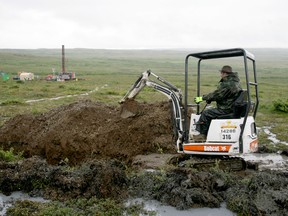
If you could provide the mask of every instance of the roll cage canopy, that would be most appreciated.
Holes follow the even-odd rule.
[[[188,88],[189,78],[192,76],[188,77],[189,71],[189,61],[190,57],[194,57],[194,58],[198,59],[197,68],[197,96],[200,96],[200,76],[201,64],[202,60],[217,59],[224,58],[239,57],[243,57],[244,62],[244,67],[247,95],[247,100],[248,104],[246,113],[244,119],[243,125],[245,125],[250,110],[252,110],[252,114],[255,119],[258,106],[259,102],[258,91],[258,85],[257,81],[256,72],[255,58],[253,54],[244,49],[240,48],[234,48],[232,49],[220,50],[204,52],[194,53],[188,54],[185,59],[185,83],[184,102],[184,106],[187,108],[188,106]],[[184,109],[184,140],[188,141],[188,126],[187,109]],[[252,64],[252,68],[253,72],[251,73],[253,77],[252,81],[249,80],[248,65],[248,59]],[[251,95],[251,86],[254,90],[252,95],[256,98],[254,102],[252,102]],[[197,113],[199,113],[200,106],[201,105],[197,104]],[[244,130],[243,127],[240,136],[241,138]]]
[[[199,59],[208,59],[223,58],[232,57],[245,56],[251,60],[255,61],[255,58],[253,54],[244,49],[240,48],[234,48],[236,49],[231,49],[214,51],[204,52],[190,54],[187,56],[192,56]]]

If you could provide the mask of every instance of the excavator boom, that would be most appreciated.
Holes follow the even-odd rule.
[[[148,71],[143,72],[133,85],[131,87],[126,94],[119,102],[121,104],[125,104],[126,101],[133,100],[144,87],[150,87],[160,92],[169,98],[169,99],[172,103],[173,113],[173,120],[175,129],[177,132],[177,149],[179,149],[182,144],[183,125],[182,112],[183,107],[182,104],[182,95],[181,90],[167,81],[162,78],[151,72],[151,70],[146,70]],[[153,81],[149,78],[151,75],[155,77],[156,78],[158,82],[154,81]]]
[[[124,102],[128,99],[134,99],[142,89],[146,86],[152,87],[170,98],[170,95],[175,94],[179,101],[181,101],[182,97],[182,95],[181,90],[167,81],[153,73],[151,70],[146,70],[148,71],[143,72],[136,81],[131,87],[123,98],[119,101],[120,104]],[[158,81],[162,82],[162,84],[157,83],[153,81],[149,78],[150,75],[154,76]]]

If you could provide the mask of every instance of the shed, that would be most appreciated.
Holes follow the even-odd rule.
[[[19,79],[23,81],[30,80],[34,80],[34,74],[29,72],[21,72],[19,76],[21,78]]]

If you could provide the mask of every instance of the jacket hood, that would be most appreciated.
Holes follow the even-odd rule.
[[[233,73],[229,73],[228,76],[227,75],[224,79],[232,80],[238,82],[240,81],[239,77],[237,72],[231,72]]]

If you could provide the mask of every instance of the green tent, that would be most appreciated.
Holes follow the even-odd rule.
[[[0,74],[2,77],[3,82],[4,81],[9,80],[9,75],[7,73],[1,72]]]

